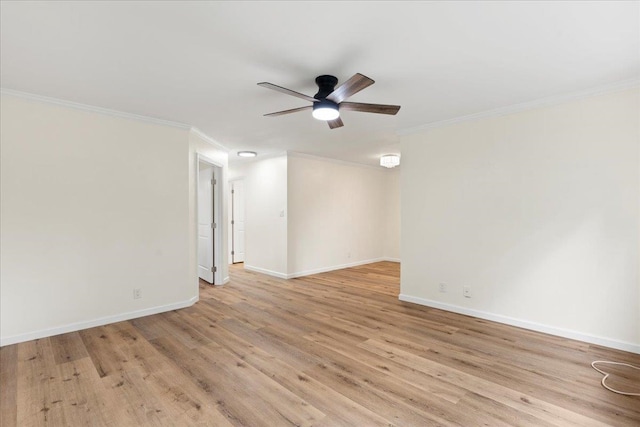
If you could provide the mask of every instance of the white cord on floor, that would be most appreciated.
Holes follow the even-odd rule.
[[[611,391],[622,395],[633,396],[640,396],[640,393],[623,392],[623,391],[616,390],[606,385],[605,381],[609,376],[610,374],[603,371],[597,368],[595,364],[601,363],[603,364],[620,365],[629,367],[640,370],[640,367],[635,366],[630,364],[617,362],[607,361],[595,361],[590,364],[594,369],[604,375],[601,382],[602,386]]]

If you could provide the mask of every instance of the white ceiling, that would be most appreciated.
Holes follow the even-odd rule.
[[[287,150],[375,165],[380,154],[399,151],[398,134],[427,124],[550,97],[560,96],[637,78],[640,74],[640,2],[189,2],[1,2],[0,78],[2,87],[195,126],[232,150],[231,161],[239,149],[265,154]],[[319,74],[333,74],[343,81],[359,71],[377,82],[348,100],[402,105],[397,117],[344,111],[345,127],[334,130],[305,112],[270,119],[261,114],[308,105],[306,101],[256,86],[265,80],[312,96],[317,90],[313,79]]]

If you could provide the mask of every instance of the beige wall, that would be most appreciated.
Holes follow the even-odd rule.
[[[229,180],[243,179],[245,192],[245,268],[285,278],[294,277],[387,259],[399,260],[399,201],[399,172],[292,153],[230,166]]]
[[[287,277],[287,159],[285,154],[278,156],[254,160],[240,166],[236,165],[231,168],[229,180],[244,179],[245,211],[245,255],[244,268],[280,277]]]
[[[1,155],[0,334],[3,345],[192,305],[198,298],[196,271],[194,201],[195,169],[193,161],[196,151],[202,151],[226,164],[226,154],[190,137],[188,129],[126,118],[11,96],[3,94],[1,108],[0,147]],[[133,300],[133,288],[141,288],[142,298]]]
[[[384,196],[386,189],[386,170],[344,163],[313,157],[290,154],[288,168],[288,199],[289,213],[288,236],[288,273],[295,276],[308,274],[327,269],[333,269],[353,264],[377,261],[383,258],[385,249],[387,210]]]
[[[639,143],[639,90],[633,89],[520,113],[459,124],[402,137],[402,299],[634,351],[640,351],[639,220]],[[470,286],[472,298],[463,298],[462,286]],[[448,293],[437,292],[439,283],[447,283]]]
[[[381,197],[383,198],[386,213],[384,229],[385,229],[385,239],[383,249],[385,258],[399,262],[401,258],[400,249],[401,223],[400,174],[401,176],[401,166],[385,171],[385,190]]]

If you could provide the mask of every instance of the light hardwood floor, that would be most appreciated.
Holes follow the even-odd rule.
[[[435,425],[488,426],[524,425],[537,426],[640,426],[640,398],[617,395],[600,386],[601,375],[590,367],[591,360],[608,359],[640,365],[640,356],[397,301],[400,265],[384,262],[287,281],[249,272],[236,265],[231,270],[231,282],[223,287],[201,286],[200,302],[189,308],[1,348],[1,426],[140,426],[144,425],[279,426],[426,426]],[[616,386],[639,389],[640,379],[620,368]]]

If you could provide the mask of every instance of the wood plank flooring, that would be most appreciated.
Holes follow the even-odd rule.
[[[612,360],[640,365],[640,356],[398,301],[399,264],[383,262],[286,281],[231,267],[231,283],[222,287],[201,286],[200,301],[190,308],[9,346],[0,349],[0,425],[5,426],[242,426],[640,426],[640,398],[614,394],[600,386],[601,375],[590,367],[591,360]],[[618,367],[610,385],[640,389],[639,374]]]

